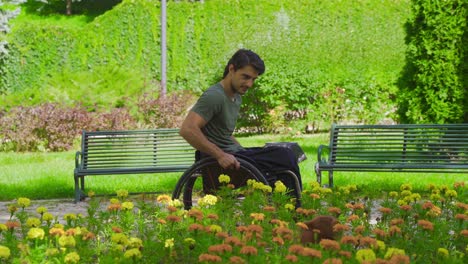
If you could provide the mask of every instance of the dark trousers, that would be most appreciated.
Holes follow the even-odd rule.
[[[254,166],[261,171],[271,186],[279,179],[289,190],[297,190],[295,179],[286,173],[279,173],[277,172],[289,170],[294,173],[297,177],[299,184],[299,192],[302,192],[302,182],[296,154],[290,149],[286,147],[274,146],[269,146],[265,147],[259,147],[247,148],[241,151],[234,153],[246,157],[250,161],[252,161]],[[215,188],[220,185],[219,184],[217,177],[222,172],[212,168],[205,171],[204,186],[205,191]],[[208,156],[206,154],[198,152],[196,159],[198,160]],[[234,185],[237,186],[245,185],[245,180]],[[232,170],[231,173],[236,174]]]

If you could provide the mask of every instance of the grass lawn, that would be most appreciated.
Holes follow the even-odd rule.
[[[74,168],[74,157],[78,148],[72,151],[56,153],[0,153],[0,200],[5,201],[21,197],[27,197],[33,199],[66,198],[73,198],[74,188],[73,172]],[[378,195],[386,191],[398,190],[401,184],[408,183],[412,185],[415,191],[427,190],[427,184],[452,186],[454,182],[468,182],[468,175],[464,174],[416,173],[382,173],[334,172],[334,186],[342,186],[354,184],[363,192],[369,195]],[[125,189],[131,192],[152,192],[171,193],[178,178],[183,173],[160,173],[162,174],[132,175],[111,175],[86,177],[86,184],[87,190],[92,190],[99,194],[112,194],[119,189]],[[309,187],[310,183],[316,181],[314,167],[317,157],[317,149],[319,145],[328,143],[328,134],[303,135],[299,137],[270,135],[243,137],[237,138],[245,147],[261,146],[268,142],[297,142],[305,151],[307,158],[300,166],[305,190]],[[322,181],[327,184],[328,174],[324,173]]]

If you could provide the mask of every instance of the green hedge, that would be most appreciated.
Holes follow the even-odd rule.
[[[326,123],[347,120],[374,123],[391,116],[397,89],[395,83],[404,64],[405,46],[403,25],[409,15],[409,0],[396,1],[392,0],[374,1],[370,0],[336,1],[302,0],[289,1],[275,0],[246,0],[240,1],[211,0],[202,2],[184,1],[169,1],[167,10],[168,20],[168,90],[189,90],[199,93],[221,77],[226,61],[241,46],[258,52],[266,62],[268,69],[245,99],[246,106],[242,121],[243,126],[257,126],[270,131],[282,123],[286,126],[289,118],[300,118],[306,122]],[[94,103],[113,107],[118,100],[121,107],[133,102],[122,98],[133,98],[149,90],[157,90],[160,77],[160,14],[159,1],[139,0],[124,0],[121,4],[80,28],[54,24],[16,24],[9,38],[11,52],[2,66],[3,72],[3,109],[18,104],[34,104],[53,99],[70,102],[84,101],[91,107]],[[272,114],[276,114],[280,119],[273,123]]]

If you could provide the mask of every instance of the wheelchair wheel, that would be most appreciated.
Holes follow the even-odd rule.
[[[217,177],[221,174],[225,174],[231,176],[231,179],[236,178],[236,188],[247,184],[247,180],[253,179],[262,183],[268,185],[268,182],[260,171],[248,161],[240,157],[236,157],[240,163],[240,170],[232,170],[222,169],[214,158],[208,157],[197,162],[184,172],[180,179],[178,181],[172,195],[172,199],[180,199],[184,204],[186,210],[190,209],[196,200],[206,194],[203,181],[210,177],[212,181],[217,182]],[[208,177],[207,173],[211,175]]]

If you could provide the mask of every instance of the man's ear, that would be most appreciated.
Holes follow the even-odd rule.
[[[228,68],[230,73],[234,73],[235,72],[235,68],[233,64],[229,64]]]

